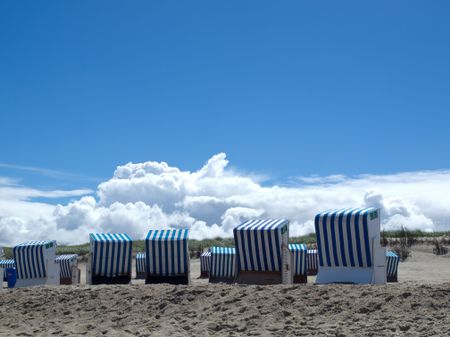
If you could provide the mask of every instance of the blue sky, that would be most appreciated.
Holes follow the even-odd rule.
[[[22,240],[51,238],[66,243],[86,242],[88,232],[125,231],[136,238],[142,238],[150,227],[189,226],[193,238],[229,236],[233,227],[242,220],[259,217],[289,217],[293,236],[311,232],[313,215],[325,209],[340,207],[380,207],[383,227],[389,229],[407,228],[429,230],[450,229],[450,135],[450,2],[446,1],[244,1],[132,1],[4,1],[0,3],[0,244],[13,244]],[[118,168],[116,179],[111,179],[117,166],[134,163]]]
[[[47,178],[34,172],[0,166],[0,175],[15,177],[40,187],[95,187],[97,183],[110,177],[115,167],[128,162],[164,161],[187,170],[197,170],[207,158],[221,151],[226,152],[233,165],[244,171],[264,173],[281,182],[292,176],[371,173],[375,174],[450,168],[450,139],[448,132],[450,109],[450,4],[446,1],[307,2],[303,1],[286,1],[281,4],[263,1],[192,2],[170,1],[164,3],[99,1],[64,2],[58,1],[12,1],[0,3],[0,161],[5,164],[41,168],[65,172],[64,176]]]

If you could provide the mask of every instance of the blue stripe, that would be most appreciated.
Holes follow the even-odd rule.
[[[371,267],[372,265],[372,261],[371,255],[369,238],[368,229],[368,224],[367,219],[368,217],[368,213],[366,212],[363,216],[363,226],[364,234],[365,246],[365,250],[367,262],[367,267]]]
[[[109,266],[110,271],[109,272],[110,276],[113,276],[114,266],[114,265],[115,246],[116,246],[113,242],[111,245],[112,249],[111,253],[111,257],[110,268]],[[121,261],[120,260],[120,241],[118,244],[118,255],[117,262]],[[114,236],[110,234],[107,236],[113,240],[114,240]],[[119,271],[120,270],[116,269],[117,273],[119,273]],[[107,262],[109,261],[105,261],[105,264],[109,263]]]
[[[343,232],[343,218],[345,211],[346,210],[342,210],[338,218],[338,228],[340,244],[340,251],[342,259],[343,266],[347,266],[346,256],[345,252],[345,248],[344,246],[345,244]]]
[[[353,253],[353,248],[352,243],[353,241],[351,231],[351,218],[352,220],[351,212],[349,212],[346,214],[347,234],[348,246],[348,250],[350,258],[350,263],[352,267],[355,267],[355,263]]]
[[[319,214],[315,216],[315,233],[316,231],[317,242],[319,247],[322,248],[320,243],[321,243],[320,223],[320,214]],[[322,255],[323,254],[318,254],[319,256],[319,262],[320,266],[324,266]]]
[[[156,256],[156,248],[157,250],[156,244],[152,244],[152,254],[153,266],[151,272],[151,274],[156,274],[156,265],[157,261]],[[158,232],[156,231],[155,231],[151,240],[153,240],[153,237],[156,238]]]
[[[332,247],[335,265],[339,267],[339,263],[337,251],[337,245],[335,231],[335,220],[336,212],[333,212],[331,216],[330,223],[330,227],[332,239]]]
[[[327,222],[328,213],[325,213],[322,218],[322,222],[324,227],[324,231],[325,249],[325,255],[327,263],[327,266],[330,266],[331,264],[330,254],[329,247],[328,237],[327,233],[328,229]]]
[[[172,273],[175,273],[175,244],[176,246],[175,237],[176,231],[172,231],[171,242],[172,240],[171,251],[171,257],[172,257],[170,262],[171,262]],[[178,270],[180,270],[179,268]]]
[[[262,270],[261,265],[261,261],[259,252],[259,248],[258,237],[261,232],[261,231],[255,229],[254,231],[253,229],[254,239],[254,243],[256,254],[256,264],[257,270]],[[251,230],[250,233],[252,232]]]
[[[363,262],[360,238],[359,225],[359,216],[361,212],[360,210],[358,211],[357,211],[354,217],[355,221],[355,232],[357,249],[357,253],[359,265],[361,267],[363,266]]]

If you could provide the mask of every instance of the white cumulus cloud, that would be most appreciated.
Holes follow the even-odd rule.
[[[88,232],[126,232],[136,239],[143,239],[150,228],[187,227],[191,229],[190,237],[199,239],[221,236],[231,236],[233,227],[249,218],[288,218],[291,222],[291,235],[302,235],[314,231],[313,221],[315,214],[329,208],[374,206],[382,209],[382,226],[387,229],[395,229],[405,226],[410,229],[435,230],[449,229],[450,219],[450,171],[434,171],[410,172],[386,175],[364,175],[350,177],[340,174],[322,177],[316,175],[294,179],[298,184],[287,186],[263,186],[257,176],[243,173],[228,168],[228,161],[224,152],[211,157],[198,171],[189,172],[162,162],[130,163],[117,167],[111,179],[100,183],[94,195],[85,190],[65,191],[40,191],[12,185],[8,178],[0,179],[0,244],[14,244],[24,240],[50,238],[63,243],[80,243],[88,241]],[[64,205],[55,205],[32,201],[39,196],[49,197],[70,196],[83,196]]]

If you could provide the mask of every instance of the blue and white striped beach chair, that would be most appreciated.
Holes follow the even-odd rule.
[[[387,282],[398,282],[398,268],[400,260],[400,257],[393,251],[389,251],[387,252],[386,253],[386,266]]]
[[[80,273],[77,267],[78,263],[78,254],[63,254],[65,255],[60,255],[56,257],[55,262],[59,265],[60,269],[60,284],[70,285],[71,284],[79,284]]]
[[[308,249],[307,254],[307,269],[308,275],[317,275],[318,267],[318,254],[317,249]]]
[[[121,233],[112,233],[96,234],[90,233],[90,251],[89,260],[87,265],[86,280],[88,284],[127,284],[131,282],[132,266],[132,240],[127,234]]]
[[[289,244],[289,250],[292,255],[292,263],[291,263],[293,274],[293,283],[307,283],[307,271],[308,273],[307,266],[307,248],[306,244]]]
[[[150,230],[146,238],[146,269],[147,273],[146,280],[146,284],[160,283],[183,284],[189,284],[190,280],[190,258],[188,244],[188,229],[170,229],[166,230]]]
[[[16,265],[17,279],[15,287],[24,287],[42,285],[59,285],[60,281],[59,268],[55,261],[56,241],[29,241],[18,245],[13,248],[13,254]]]
[[[236,251],[234,247],[212,247],[210,251],[211,255],[210,254],[211,261],[209,275],[209,283],[234,283],[236,275]]]
[[[328,210],[315,216],[315,227],[317,239],[319,260],[319,266],[316,283],[348,283],[371,284],[385,284],[386,280],[385,261],[385,250],[380,244],[380,210],[373,208],[347,208],[349,209]]]
[[[200,256],[200,272],[201,272],[200,276],[201,278],[205,278],[209,277],[210,263],[211,257],[211,253],[209,249],[208,251],[202,252],[202,254]]]
[[[145,279],[146,277],[146,257],[145,253],[141,252],[138,252],[136,255],[136,279]]]
[[[289,221],[285,219],[270,219],[266,220],[251,220],[243,223],[234,229],[234,235],[237,258],[237,273],[236,282],[248,284],[274,284],[278,283],[291,284],[292,282],[291,259],[288,247],[289,235]]]
[[[0,275],[2,275],[3,281],[6,282],[7,280],[6,273],[6,269],[9,268],[15,268],[15,261],[12,259],[4,259],[0,260],[0,271],[3,270],[3,271]]]

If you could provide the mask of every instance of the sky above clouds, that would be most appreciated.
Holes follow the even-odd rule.
[[[175,225],[191,226],[193,238],[228,235],[236,222],[253,217],[283,217],[291,219],[293,234],[310,232],[313,214],[326,208],[373,205],[383,208],[386,228],[449,229],[448,174],[450,167],[450,19],[450,1],[438,0],[431,3],[417,0],[386,1],[261,1],[192,2],[104,1],[24,1],[0,2],[0,244],[24,240],[53,237],[63,242],[85,242],[89,231],[125,230],[138,239],[152,226]]]

